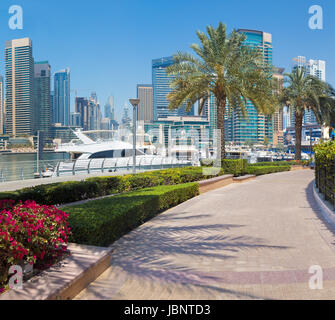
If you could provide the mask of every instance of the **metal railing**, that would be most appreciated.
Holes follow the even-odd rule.
[[[37,166],[36,161],[17,161],[2,163],[0,165],[0,183],[14,181],[26,180],[41,177],[57,177],[67,175],[89,174],[94,173],[123,172],[132,171],[132,158],[106,158],[102,159],[72,160],[42,160],[39,164],[39,172],[37,172]],[[196,165],[196,160],[182,159],[178,159],[174,157],[153,156],[149,157],[136,157],[136,167],[138,171],[145,171],[149,170],[182,167]]]
[[[52,177],[57,177],[65,175],[71,175],[84,174],[112,172],[131,171],[133,166],[133,160],[130,156],[129,158],[112,158],[94,159],[67,161],[59,161],[52,172]],[[170,168],[179,167],[191,166],[195,164],[195,161],[184,159],[179,159],[172,157],[165,157],[155,156],[149,157],[136,157],[136,166],[137,170],[144,171],[149,170]]]

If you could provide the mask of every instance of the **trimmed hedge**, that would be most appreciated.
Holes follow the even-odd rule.
[[[221,162],[221,167],[225,174],[232,174],[235,176],[239,176],[245,174],[246,171],[245,171],[248,164],[246,159],[239,159],[235,160],[231,159],[222,159]],[[205,161],[201,161],[201,165],[204,167],[212,167],[214,161],[212,160],[207,160]]]
[[[264,166],[248,166],[246,170],[246,172],[247,174],[258,175],[256,176],[261,175],[278,172],[289,171],[290,171],[291,167],[291,166],[288,165],[284,166],[266,166],[262,165]]]
[[[288,166],[295,165],[301,165],[306,166],[311,162],[308,160],[294,160],[290,161],[283,161],[265,162],[260,162],[252,164],[247,165],[250,166],[258,166],[256,167],[263,166],[285,166],[290,165]]]
[[[327,142],[319,144],[313,147],[315,154],[315,180],[316,186],[320,192],[324,195],[325,200],[329,201],[335,209],[335,166],[334,162],[335,156],[335,141],[332,141]]]
[[[225,173],[228,174],[233,174],[234,176],[238,176],[243,175],[246,173],[246,169],[248,164],[246,159],[231,160],[225,159],[226,160],[222,160],[222,167]]]
[[[76,243],[100,246],[107,246],[128,232],[159,213],[164,210],[183,202],[199,194],[199,185],[196,183],[190,183],[172,186],[160,186],[127,193],[89,202],[85,204],[62,208],[62,210],[69,214],[69,225],[72,231],[73,235],[70,240]]]
[[[13,200],[17,202],[20,201],[32,200],[40,204],[49,205],[59,205],[97,197],[121,193],[144,188],[162,185],[172,185],[197,181],[214,177],[203,175],[203,167],[186,167],[184,168],[177,168],[153,171],[135,174],[120,176],[99,177],[89,178],[83,181],[65,182],[41,185],[22,189],[17,191],[11,192],[0,193],[0,199]],[[221,175],[225,172],[221,169],[217,175]]]

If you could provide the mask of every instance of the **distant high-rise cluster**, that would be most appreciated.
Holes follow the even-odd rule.
[[[48,61],[34,61],[32,40],[28,38],[9,40],[5,45],[5,81],[0,75],[0,133],[15,137],[30,136],[36,136],[38,131],[43,132],[44,138],[50,141],[58,135],[54,133],[69,131],[71,127],[79,127],[85,130],[98,130],[102,128],[115,128],[118,124],[115,120],[113,97],[110,97],[105,109],[108,114],[108,119],[104,119],[100,108],[96,92],[92,92],[89,98],[75,97],[75,112],[70,112],[71,102],[70,69],[66,68],[54,73],[52,78],[51,67]]]
[[[72,118],[77,122],[70,125],[80,127],[84,130],[100,130],[101,128],[102,114],[99,102],[97,96],[96,92],[92,92],[90,98],[80,97],[76,97],[75,102],[75,113],[72,114]]]
[[[32,40],[27,38],[8,40],[5,45],[5,79],[0,75],[0,134],[5,134],[16,137],[36,135],[38,131],[44,132],[44,136],[50,139],[55,137],[54,132],[62,132],[73,127],[81,128],[86,131],[104,130],[108,131],[117,129],[119,125],[116,120],[114,95],[110,95],[102,110],[96,92],[91,92],[91,97],[77,97],[77,89],[75,99],[74,112],[70,112],[71,102],[70,69],[66,68],[54,73],[52,78],[51,67],[48,61],[34,61]],[[173,57],[169,56],[152,60],[152,84],[137,84],[137,97],[140,101],[136,111],[136,120],[145,123],[144,127],[148,129],[161,130],[166,133],[164,139],[168,141],[167,126],[189,126],[193,128],[206,128],[212,134],[217,127],[217,109],[215,97],[212,93],[201,111],[197,105],[187,112],[185,105],[178,109],[170,110],[167,95],[172,91],[171,84],[175,76],[167,74],[167,68],[174,63]],[[228,105],[225,117],[225,141],[241,144],[248,142],[257,143],[269,143],[278,144],[283,143],[284,132],[294,125],[294,108],[282,107],[270,116],[259,113],[251,102],[247,101],[246,109],[247,117],[243,117],[234,110],[228,115]],[[272,66],[272,34],[261,31],[245,29],[238,29],[247,37],[243,45],[259,49],[263,56],[263,67],[270,77],[278,79],[279,91],[283,85],[284,69]],[[326,62],[322,60],[308,60],[303,56],[294,57],[293,69],[300,68],[305,68],[306,74],[318,77],[321,81],[326,81]],[[122,115],[122,127],[131,129],[131,121],[132,115],[126,102]],[[305,110],[304,124],[316,124],[316,118],[311,110]]]
[[[4,88],[4,82],[2,76],[0,79],[0,133],[12,136],[29,136],[36,135],[37,131],[43,131],[46,138],[51,138],[51,127],[52,123],[59,123],[63,125],[69,125],[70,103],[70,74],[69,69],[58,72],[54,75],[54,91],[51,91],[51,67],[47,61],[35,62],[33,56],[33,48],[31,39],[27,38],[8,40],[5,45],[5,68],[6,84]]]

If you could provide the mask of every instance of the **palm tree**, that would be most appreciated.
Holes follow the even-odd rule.
[[[334,108],[333,90],[331,86],[325,82],[324,82],[313,76],[307,75],[304,67],[298,67],[289,74],[285,74],[286,77],[285,82],[289,84],[281,92],[278,97],[280,102],[286,104],[289,108],[294,108],[295,120],[295,160],[301,160],[301,147],[302,125],[305,109],[312,110],[316,117],[318,123],[322,125],[330,121],[330,116],[331,112]]]
[[[217,124],[221,137],[221,157],[225,159],[224,117],[227,109],[230,114],[232,109],[240,116],[247,117],[246,105],[250,100],[258,112],[265,114],[272,113],[275,105],[272,93],[272,80],[265,67],[273,67],[265,65],[263,56],[257,48],[249,47],[245,45],[246,36],[234,30],[227,36],[225,25],[221,21],[216,29],[211,26],[207,26],[207,35],[199,30],[197,34],[201,44],[191,44],[191,48],[196,53],[197,57],[187,53],[178,52],[174,57],[175,63],[167,69],[168,74],[173,75],[174,79],[171,84],[172,92],[168,95],[169,109],[177,109],[186,103],[186,110],[189,111],[198,100],[200,113],[211,94],[215,96],[217,105]]]

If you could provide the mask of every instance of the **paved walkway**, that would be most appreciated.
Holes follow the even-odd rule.
[[[335,259],[334,232],[321,218],[312,194],[313,170],[302,170],[261,176],[254,180],[243,184],[235,184],[201,195],[163,213],[122,238],[113,245],[114,251],[111,262],[111,267],[87,288],[78,295],[75,299],[253,299],[335,299]],[[313,265],[320,265],[323,269],[324,281],[322,290],[310,290],[309,285],[309,268]]]

